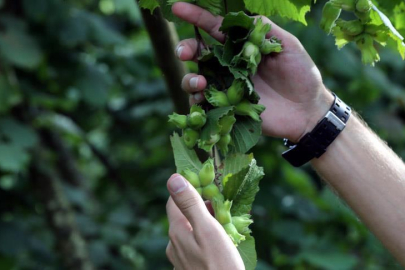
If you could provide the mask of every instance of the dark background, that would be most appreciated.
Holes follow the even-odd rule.
[[[0,0],[0,269],[173,269],[165,257],[168,225],[164,209],[167,198],[166,181],[175,170],[169,139],[174,128],[167,123],[167,115],[173,111],[173,102],[168,93],[140,14],[133,0]],[[317,176],[309,166],[296,170],[279,157],[284,148],[281,140],[263,137],[253,151],[266,174],[253,209],[253,231],[259,256],[259,269],[400,269],[392,257],[354,215]],[[308,18],[309,27],[275,18],[281,25],[298,36],[320,69],[326,85],[362,115],[369,124],[401,157],[405,157],[405,64],[395,51],[378,47],[382,60],[376,67],[362,66],[360,52],[350,45],[339,51],[334,45],[334,40],[318,28],[322,4],[317,4]],[[193,37],[193,27],[183,24],[177,27],[181,39]],[[195,72],[195,63],[188,66]]]

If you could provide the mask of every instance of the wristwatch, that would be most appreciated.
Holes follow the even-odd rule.
[[[331,93],[335,96],[334,102],[330,109],[313,130],[305,135],[296,145],[287,139],[284,139],[284,145],[290,148],[282,154],[283,158],[296,167],[300,167],[314,158],[319,158],[325,153],[329,145],[333,142],[346,126],[346,124],[351,115],[351,108],[338,98],[335,93]]]

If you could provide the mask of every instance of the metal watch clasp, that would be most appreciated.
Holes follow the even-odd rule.
[[[337,116],[330,111],[325,115],[325,117],[328,122],[332,123],[336,128],[337,129],[341,131],[346,127],[345,123],[340,120]]]

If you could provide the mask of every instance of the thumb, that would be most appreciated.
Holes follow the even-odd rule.
[[[168,181],[167,186],[172,198],[174,202],[178,208],[187,219],[193,227],[197,226],[201,226],[207,219],[207,217],[211,217],[205,204],[201,197],[195,188],[182,176],[178,174],[174,174]]]

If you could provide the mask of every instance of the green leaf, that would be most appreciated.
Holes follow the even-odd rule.
[[[222,13],[224,9],[223,4],[223,0],[196,0],[196,4],[201,7],[207,10],[211,13],[215,15],[219,15]]]
[[[252,147],[256,145],[261,135],[262,131],[261,126],[261,122],[254,121],[249,117],[237,117],[237,121],[235,124],[231,133],[233,143],[232,152],[245,153],[251,149]]]
[[[255,158],[253,159],[249,166],[249,170],[246,175],[244,179],[241,183],[235,195],[231,199],[233,200],[233,204],[231,210],[232,216],[236,216],[249,213],[252,207],[253,202],[257,193],[259,190],[259,182],[264,175],[263,168],[257,166]]]
[[[231,200],[235,197],[250,168],[249,164],[250,165],[253,159],[253,154],[248,155],[240,154],[232,154],[227,156],[223,163],[223,170],[221,171],[223,178],[222,180],[223,190],[222,192],[226,199]]]
[[[10,17],[5,17],[1,19],[1,23],[5,26],[5,30],[0,32],[0,56],[6,61],[18,67],[28,69],[34,69],[42,62],[43,58],[43,53],[36,40],[27,32],[25,24],[17,19]]]
[[[254,18],[247,15],[242,11],[238,12],[233,12],[229,13],[225,16],[221,26],[221,27],[218,29],[224,33],[231,34],[233,29],[236,32],[238,30],[244,29],[248,31],[253,29],[254,27]],[[230,34],[230,40],[236,40],[234,39],[233,39]]]
[[[35,146],[39,140],[37,135],[33,129],[29,127],[18,122],[11,118],[4,118],[0,120],[0,133],[11,143],[21,148],[29,148]]]
[[[247,86],[248,86],[249,92],[250,96],[251,95],[255,92],[253,83],[250,78],[248,71],[245,69],[240,68],[236,67],[229,67],[230,71],[236,79],[241,79],[245,81]]]
[[[17,145],[16,144],[4,143],[0,143],[0,169],[7,171],[14,172],[18,172],[22,171],[29,160],[29,156],[27,152]]]
[[[228,68],[221,59],[222,45],[217,45],[219,46],[214,46],[214,51],[209,53],[203,50],[204,54],[200,60],[199,65],[200,70],[202,75],[207,79],[207,85],[214,85],[216,89],[225,89],[231,85],[234,79]],[[218,78],[222,78],[222,80],[218,80]]]
[[[256,269],[257,261],[257,256],[255,246],[255,241],[253,237],[251,236],[247,236],[245,241],[241,242],[238,246],[237,248],[242,259],[244,263],[245,267],[246,270],[252,270]]]
[[[146,9],[149,9],[151,13],[152,14],[155,9],[155,8],[159,7],[159,2],[156,0],[140,0],[139,3],[139,7]]]
[[[171,8],[172,8],[172,4],[170,0],[157,0],[159,3],[163,16],[169,21],[177,23],[184,22],[174,15],[173,14]],[[183,2],[192,2],[192,0],[186,0]]]
[[[298,257],[302,259],[314,266],[323,269],[333,270],[346,269],[352,269],[358,264],[358,259],[353,255],[349,254],[345,254],[337,252],[313,251],[303,251]]]
[[[225,1],[227,4],[228,12],[235,12],[244,11],[245,9],[245,5],[243,0],[225,0]]]
[[[206,144],[211,140],[211,136],[215,135],[219,133],[221,127],[218,122],[222,117],[226,115],[231,111],[233,110],[233,109],[232,105],[231,107],[222,107],[211,110],[207,113],[207,121],[203,128],[202,129],[200,134],[200,138],[199,147],[204,150],[208,152],[212,149],[213,145],[214,144]]]
[[[349,36],[343,32],[340,28],[341,27],[335,27],[332,29],[332,33],[335,37],[335,44],[338,48],[339,49],[343,48],[346,45],[353,40],[353,37]]]
[[[85,14],[85,15],[89,25],[90,29],[91,37],[97,42],[103,45],[110,45],[123,44],[125,40],[125,38],[117,31],[104,21],[102,17],[94,14],[88,13]]]
[[[236,55],[240,53],[241,47],[236,45],[232,41],[228,39],[224,45],[215,45],[213,48],[213,53],[220,64],[224,67],[228,67],[228,71],[232,74],[232,80],[241,79],[245,81],[247,86],[249,90],[249,94],[252,94],[254,91],[254,87],[249,75],[249,72],[245,68],[235,67],[231,64]]]
[[[393,21],[396,28],[400,30],[405,30],[405,2],[401,1],[400,2],[394,9]],[[392,2],[390,1],[385,1],[388,2]]]
[[[229,154],[225,159],[223,163],[224,164],[222,172],[222,175],[225,176],[229,174],[234,174],[238,172],[243,168],[249,166],[249,165],[253,159],[253,154],[246,155],[242,154]]]
[[[289,167],[282,171],[284,171],[285,177],[284,176],[285,181],[301,194],[309,198],[315,198],[317,195],[317,191],[314,185],[312,180],[309,176],[308,174],[301,170],[296,168],[291,168]]]
[[[76,12],[71,14],[66,20],[66,22],[62,28],[59,34],[61,42],[65,45],[73,47],[86,42],[89,37],[90,32],[90,25],[88,22],[87,14],[84,12]]]
[[[305,18],[306,13],[310,11],[310,7],[312,0],[287,0],[279,1],[257,0],[244,0],[246,8],[251,12],[257,14],[269,17],[273,15],[279,15],[302,23],[305,25],[307,25]]]
[[[174,133],[172,137],[170,139],[173,150],[177,172],[179,173],[188,169],[196,173],[197,173],[201,170],[202,166],[202,164],[198,158],[194,150],[192,150],[188,149],[183,140],[177,133]]]
[[[107,102],[108,98],[108,93],[112,82],[109,74],[102,70],[101,70],[94,66],[88,65],[90,66],[85,66],[81,76],[76,83],[76,88],[82,91],[82,97],[87,103],[96,107],[100,107],[104,106]]]
[[[37,22],[43,22],[47,18],[47,14],[52,8],[53,7],[50,1],[44,0],[39,0],[33,1],[27,0],[23,0],[22,3],[22,7],[24,11],[25,16]]]
[[[371,12],[371,16],[373,20],[373,23],[375,23],[378,25],[384,24],[390,31],[389,34],[390,39],[396,43],[396,48],[400,54],[403,60],[404,58],[405,60],[405,45],[403,41],[404,39],[394,26],[392,24],[388,17],[373,4],[372,8],[373,8],[374,12]],[[378,19],[375,15],[377,14],[379,18]]]
[[[215,15],[219,15],[223,13],[224,9],[223,2],[223,0],[168,0],[167,2],[172,5],[173,4],[177,2],[185,2],[192,3],[206,10]]]
[[[3,75],[0,75],[0,113],[6,112],[13,106],[19,103],[21,100],[20,92],[16,88],[11,85],[7,77]]]
[[[384,0],[377,0],[372,2],[377,3],[378,3],[378,6],[385,11],[392,11],[396,8],[402,4],[404,4],[403,0],[392,0],[388,1]]]
[[[225,175],[225,176],[222,183],[223,185],[223,189],[222,193],[227,200],[231,200],[235,197],[238,192],[240,187],[244,180],[249,170],[249,166],[245,166],[236,173],[230,174]]]

